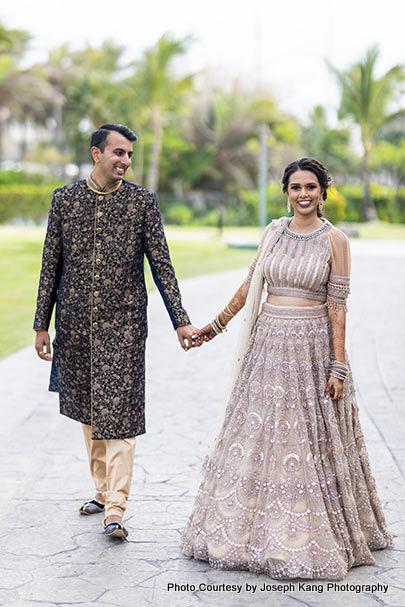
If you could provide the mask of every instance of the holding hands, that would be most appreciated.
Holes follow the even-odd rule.
[[[200,347],[203,342],[209,342],[217,335],[225,330],[228,320],[234,316],[234,315],[227,305],[226,308],[209,323],[199,330],[192,325],[187,325],[177,328],[178,337],[182,348],[186,351],[194,347]],[[229,319],[226,318],[228,315]]]
[[[202,346],[203,340],[200,334],[200,330],[196,327],[190,324],[188,325],[179,326],[176,330],[179,341],[182,348],[187,352],[190,348]]]

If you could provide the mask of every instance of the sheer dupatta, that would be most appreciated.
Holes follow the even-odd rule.
[[[263,294],[264,280],[263,266],[265,259],[281,236],[284,228],[288,221],[289,217],[282,217],[272,221],[266,228],[263,234],[254,263],[254,271],[251,279],[247,298],[244,306],[242,310],[242,317],[240,331],[231,372],[230,380],[219,416],[214,438],[211,442],[208,457],[213,454],[217,442],[217,438],[223,423],[228,402],[241,368],[242,362],[246,352],[252,330],[258,316]]]

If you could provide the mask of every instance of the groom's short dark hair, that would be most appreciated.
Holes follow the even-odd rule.
[[[137,141],[137,136],[131,129],[125,125],[119,124],[104,124],[96,130],[91,136],[90,147],[94,146],[99,148],[103,152],[105,148],[108,135],[111,131],[115,131],[119,133],[123,136],[130,141]]]

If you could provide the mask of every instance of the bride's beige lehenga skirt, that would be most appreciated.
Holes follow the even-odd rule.
[[[189,556],[208,561],[212,567],[263,572],[274,578],[304,578],[341,580],[351,566],[375,563],[371,551],[392,545],[376,489],[360,424],[351,371],[344,384],[343,397],[336,404],[324,392],[328,377],[328,367],[333,354],[329,320],[326,305],[288,308],[265,303],[254,327],[240,373],[231,396],[215,450],[204,462],[202,480],[192,513],[182,536],[183,551]]]

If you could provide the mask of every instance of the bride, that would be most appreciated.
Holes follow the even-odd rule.
[[[203,476],[192,512],[182,535],[183,551],[189,556],[208,561],[212,567],[263,572],[274,578],[301,578],[342,580],[352,566],[375,563],[371,551],[391,546],[392,542],[377,493],[359,420],[352,375],[345,347],[346,301],[349,292],[350,252],[348,238],[321,215],[331,180],[325,167],[315,159],[302,158],[286,166],[282,182],[294,215],[270,222],[245,281],[221,313],[200,331],[207,342],[222,332],[234,315],[244,308],[240,341],[236,358],[232,387],[223,423],[212,450],[203,464]],[[267,299],[259,311],[263,285],[267,287]]]

